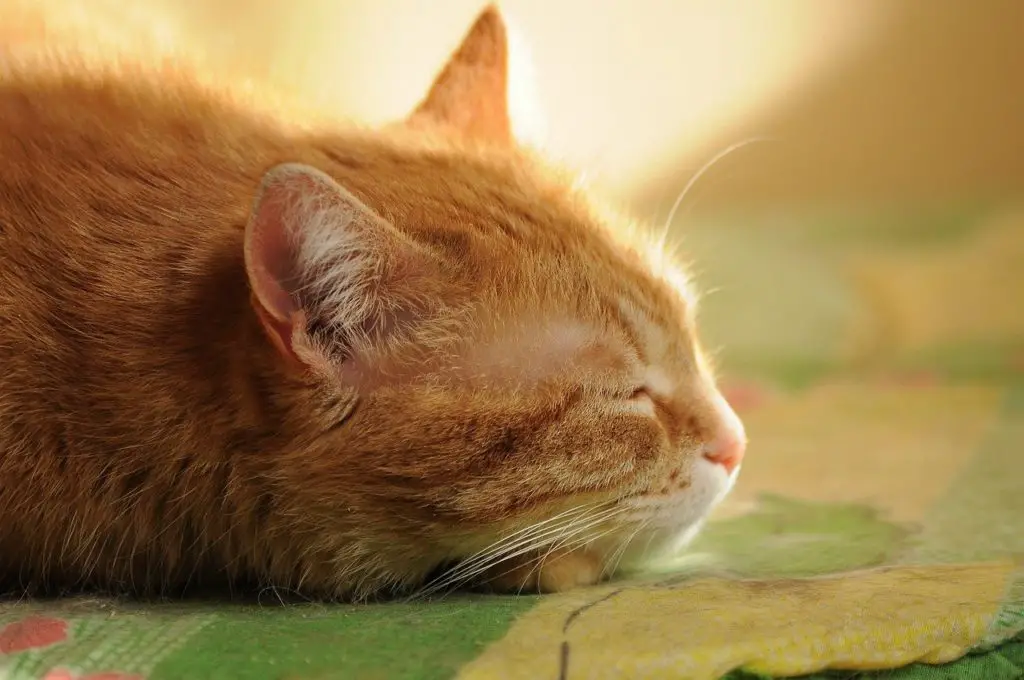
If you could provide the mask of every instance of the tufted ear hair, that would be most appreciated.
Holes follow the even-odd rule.
[[[361,344],[378,340],[393,329],[397,319],[406,319],[416,309],[417,297],[430,287],[423,282],[436,275],[438,267],[432,254],[415,244],[324,173],[303,164],[283,164],[270,169],[264,177],[245,232],[245,264],[255,312],[273,345],[289,367],[303,369],[320,362],[353,357]],[[322,335],[312,343],[311,329],[317,329]]]
[[[481,13],[432,85],[428,93],[409,118],[413,124],[426,121],[459,136],[496,144],[512,144],[513,138],[508,96],[509,74],[509,50],[507,27],[496,6],[490,5]]]

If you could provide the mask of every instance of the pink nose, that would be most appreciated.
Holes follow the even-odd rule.
[[[713,435],[704,452],[704,456],[710,461],[720,465],[730,474],[739,467],[744,457],[747,439],[743,423],[722,395],[716,391],[713,395],[711,400],[718,423]]]
[[[730,474],[740,465],[744,457],[746,445],[743,438],[733,433],[729,433],[721,436],[709,446],[704,455],[709,460],[720,465]]]

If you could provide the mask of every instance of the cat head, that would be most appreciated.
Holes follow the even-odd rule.
[[[254,308],[285,372],[303,389],[302,454],[289,469],[291,493],[331,526],[361,524],[381,567],[394,581],[413,582],[438,563],[463,560],[463,577],[515,575],[512,584],[553,588],[592,579],[615,566],[629,538],[645,549],[690,537],[736,479],[745,444],[744,428],[719,391],[696,334],[696,298],[684,273],[643,229],[602,209],[564,174],[550,170],[516,142],[509,114],[506,27],[495,8],[486,9],[408,120],[380,134],[318,141],[314,164],[284,164],[266,172],[246,233],[246,262]],[[581,575],[533,568],[552,553],[584,556]]]

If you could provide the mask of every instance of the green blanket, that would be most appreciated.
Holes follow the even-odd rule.
[[[286,602],[286,594],[267,591],[253,604],[202,602],[147,604],[91,599],[0,603],[0,679],[233,678],[569,678],[636,677],[696,679],[780,677],[828,671],[826,677],[879,677],[904,680],[956,678],[999,680],[1024,677],[1024,279],[1024,210],[979,208],[934,215],[887,215],[691,225],[682,240],[700,266],[700,281],[714,289],[704,300],[702,315],[710,346],[721,344],[729,396],[747,423],[752,445],[739,485],[687,556],[629,580],[551,597],[451,597],[429,603],[347,606]]]

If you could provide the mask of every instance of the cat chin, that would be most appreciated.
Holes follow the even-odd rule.
[[[597,583],[622,571],[642,571],[645,565],[662,560],[683,549],[699,532],[712,510],[730,492],[740,468],[728,473],[722,466],[700,458],[695,462],[686,488],[635,496],[603,509],[587,510],[587,505],[575,506],[534,523],[530,527],[511,532],[501,542],[481,536],[458,549],[465,555],[416,592],[421,595],[429,595],[460,585],[474,585],[501,592],[555,592]],[[545,538],[539,548],[533,545]]]
[[[629,571],[642,570],[647,564],[672,557],[685,549],[701,530],[712,511],[730,492],[738,476],[739,466],[729,473],[721,466],[700,458],[695,462],[689,486],[673,493],[644,496],[628,501],[632,508],[620,532],[609,538],[600,547],[615,563],[608,567],[613,571]]]

